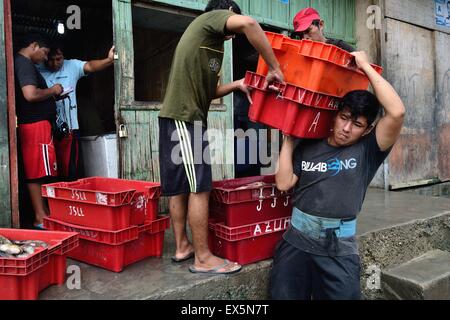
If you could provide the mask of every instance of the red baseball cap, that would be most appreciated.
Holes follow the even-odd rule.
[[[310,7],[303,9],[297,13],[293,20],[294,31],[297,32],[301,32],[307,30],[311,25],[314,20],[319,20],[321,19],[319,13],[313,8]]]

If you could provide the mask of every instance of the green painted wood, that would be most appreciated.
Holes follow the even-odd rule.
[[[131,0],[113,0],[112,4],[113,10],[113,32],[115,47],[118,56],[118,60],[114,63],[115,91],[115,117],[116,127],[118,128],[123,124],[127,125],[123,118],[122,109],[132,105],[134,98],[134,62],[133,39],[132,19],[131,4]],[[130,160],[130,147],[127,139],[118,138],[117,142],[119,155],[118,161],[119,177],[123,178],[127,177],[127,172],[133,168]],[[136,168],[136,175],[141,175],[139,168]],[[134,129],[127,126],[128,131]]]
[[[209,0],[158,0],[154,1],[150,0],[145,0],[141,2],[157,2],[175,6],[184,8],[203,11],[206,6]]]
[[[0,227],[11,227],[11,218],[10,183],[9,145],[8,133],[7,100],[7,91],[6,86],[7,80],[6,72],[5,49],[4,24],[3,14],[4,10],[3,5],[3,1],[0,1],[0,125],[0,200]]]
[[[320,13],[326,24],[326,29],[325,34],[330,37],[341,39],[354,44],[356,43],[354,26],[355,22],[355,0],[291,0],[287,1],[277,0],[235,0],[240,6],[244,14],[254,17],[259,23],[270,26],[286,30],[293,30],[292,20],[298,11],[309,6],[316,8]],[[155,1],[143,0],[143,2],[157,2],[184,8],[195,10],[203,10],[208,1],[204,0],[157,0]]]
[[[124,105],[130,105],[134,99],[134,64],[133,41],[132,15],[131,8],[131,4],[130,0],[113,0],[113,31],[115,47],[118,57],[118,59],[115,64],[115,112],[117,116],[119,113],[119,108]]]
[[[234,178],[234,138],[232,138],[228,135],[226,135],[226,129],[234,129],[233,120],[233,98],[232,93],[222,98],[222,103],[226,106],[226,110],[223,112],[209,112],[209,118],[213,119],[216,117],[222,120],[220,125],[225,138],[224,148],[225,156],[223,167],[223,179],[228,178]],[[224,48],[224,56],[222,68],[221,79],[222,83],[228,83],[232,81],[233,77],[233,66],[232,41],[226,41]]]
[[[129,179],[133,179],[150,181],[154,181],[154,172],[151,159],[152,159],[152,137],[157,131],[157,127],[152,129],[150,121],[150,114],[153,112],[141,111],[130,111],[122,110],[121,115],[124,122],[127,123],[128,137],[123,140],[121,154],[123,163],[127,165],[123,166],[122,178]]]
[[[344,40],[353,44],[356,45],[356,25],[355,21],[356,17],[356,7],[355,0],[346,0],[345,20],[345,25],[346,27]]]
[[[121,110],[123,121],[127,123],[128,133],[128,138],[124,140],[128,143],[123,143],[122,162],[125,164],[122,178],[149,181],[160,182],[159,157],[159,138],[158,111],[146,109],[136,110]],[[161,198],[159,204],[159,212],[166,212],[168,207],[168,198]]]
[[[268,0],[264,1],[249,1],[249,10],[244,12],[244,14],[248,14],[252,16],[256,17],[259,22],[264,24],[269,25],[280,27],[284,29],[289,29],[289,13],[290,7],[289,3],[286,3],[279,0]]]
[[[355,22],[355,0],[310,0],[308,5],[318,10],[325,23],[325,36],[342,39],[355,45],[356,41],[354,28]],[[292,18],[299,11],[292,12]],[[308,1],[300,1],[304,3]]]
[[[233,123],[231,122],[227,112],[210,112],[208,119],[208,130],[210,146],[210,150],[212,165],[213,180],[220,180],[232,178],[234,177],[234,167],[233,163],[234,159],[234,148],[233,134]]]

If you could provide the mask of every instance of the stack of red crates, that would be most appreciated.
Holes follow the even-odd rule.
[[[66,256],[78,246],[79,242],[78,234],[71,232],[59,232],[41,231],[17,229],[0,229],[0,235],[13,240],[38,240],[43,241],[48,244],[48,248],[37,248],[35,252],[26,258],[0,258],[0,300],[32,300],[37,299],[39,293],[52,285],[63,285],[65,280],[66,268]]]
[[[332,121],[342,97],[351,90],[367,90],[369,83],[367,76],[352,63],[353,57],[350,53],[333,45],[309,40],[295,40],[280,34],[266,32],[267,37],[279,62],[285,78],[285,84],[274,84],[278,87],[279,93],[272,90],[263,90],[265,78],[268,72],[268,66],[260,56],[256,73],[247,72],[245,80],[246,84],[254,89],[252,95],[253,103],[248,111],[250,120],[262,123],[281,130],[284,134],[304,138],[324,138],[328,136]],[[383,69],[376,65],[372,65],[380,75]]]
[[[158,257],[162,256],[165,229],[169,228],[169,217],[157,216],[160,193],[160,183],[98,177],[92,177],[70,182],[65,182],[43,185],[41,194],[49,200],[50,217],[44,219],[44,225],[48,230],[65,231],[70,231],[78,233],[80,238],[80,246],[69,254],[71,258],[115,272],[120,272],[128,265],[149,257]]]
[[[218,181],[214,182],[210,202],[209,241],[210,248],[214,254],[244,265],[271,258],[273,255],[275,246],[281,239],[283,232],[289,227],[292,210],[292,191],[282,192],[275,187],[275,177],[271,176],[260,176]]]

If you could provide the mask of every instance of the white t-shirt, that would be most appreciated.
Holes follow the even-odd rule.
[[[58,83],[62,85],[64,89],[73,88],[73,92],[69,93],[70,100],[67,98],[56,102],[57,116],[57,125],[59,125],[63,122],[66,122],[71,130],[75,130],[79,129],[77,114],[76,87],[78,80],[86,75],[83,69],[86,61],[74,59],[66,60],[65,58],[62,68],[56,72],[51,72],[43,65],[39,65],[38,68],[47,83],[48,87],[50,87]]]

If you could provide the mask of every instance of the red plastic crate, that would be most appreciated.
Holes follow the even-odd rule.
[[[94,241],[98,243],[117,245],[123,244],[130,241],[138,238],[139,232],[139,226],[134,226],[124,229],[116,231],[112,231],[100,229],[85,227],[67,223],[56,219],[46,217],[44,220],[44,227],[49,230],[64,231],[77,233],[80,239]]]
[[[308,40],[295,40],[282,35],[266,32],[266,36],[271,44],[285,78],[285,81],[312,91],[324,94],[338,97],[342,97],[351,90],[367,90],[369,84],[369,80],[363,71],[351,64],[353,57],[350,53],[340,48],[330,44]],[[266,75],[268,71],[268,66],[260,56],[256,73]],[[372,64],[372,66],[380,75],[383,69],[379,66]]]
[[[42,270],[38,268],[28,274],[24,275],[17,276],[9,275],[4,275],[0,273],[0,300],[37,300],[39,293],[39,286],[41,271]]]
[[[250,224],[282,217],[290,216],[292,212],[292,202],[291,204],[292,190],[285,192],[277,190],[275,183],[275,176],[269,175],[217,181],[213,182],[213,189],[211,193],[210,210],[210,217],[217,221],[224,222],[226,226],[233,227]]]
[[[56,284],[60,285],[64,283],[66,267],[66,254],[78,245],[78,235],[74,233],[60,232],[53,232],[32,230],[16,229],[0,229],[0,234],[12,240],[38,240],[46,242],[49,246],[45,249],[41,249],[29,257],[24,259],[0,259],[0,294],[0,299],[12,299],[17,300],[28,299],[36,299],[39,292],[51,285]]]
[[[337,111],[342,99],[335,97],[314,92],[294,85],[289,83],[282,83],[274,82],[272,85],[278,89],[277,95],[277,99],[284,100],[286,99],[302,105],[321,109]],[[244,83],[254,89],[264,91],[264,83],[266,77],[249,71],[247,71],[245,76]]]
[[[297,87],[288,84],[282,87],[284,91],[282,93],[271,90],[263,90],[256,86],[252,93],[252,98],[253,102],[249,110],[249,117],[251,121],[259,122],[280,130],[286,135],[295,136],[301,138],[318,139],[327,137],[330,132],[339,102],[336,98],[319,95]],[[252,83],[253,79],[260,78],[264,79],[266,77],[247,72],[246,84]],[[260,79],[259,83],[265,82]]]
[[[104,230],[75,226],[53,219],[44,219],[45,226],[53,230],[72,230],[76,232],[80,232],[80,244],[78,248],[72,251],[69,255],[73,259],[97,266],[115,272],[121,272],[126,266],[149,257],[160,257],[162,254],[164,239],[164,232],[170,225],[170,217],[160,217],[159,219],[149,222],[139,227],[133,227],[115,232]]]
[[[128,227],[132,225],[139,225],[147,221],[155,220],[158,209],[158,204],[160,193],[160,187],[159,183],[98,177],[92,177],[72,182],[66,182],[49,184],[42,186],[42,195],[48,199],[51,215],[51,217],[62,221],[83,226],[108,230],[120,230]]]
[[[15,259],[7,258],[0,258],[0,274],[3,275],[19,276],[28,275],[39,268],[48,263],[48,250],[45,248],[37,251],[33,254],[26,258],[19,258]]]
[[[283,232],[290,226],[290,217],[283,217],[285,218],[276,219],[238,227],[231,228],[219,223],[214,223],[214,220],[211,220],[209,226],[209,246],[213,253],[216,255],[238,263],[244,265],[267,259],[273,257],[275,246],[281,240]]]
[[[94,180],[97,185],[100,183],[101,185],[108,184],[116,184],[134,189],[138,192],[143,193],[143,198],[138,197],[137,201],[133,204],[132,210],[134,210],[134,215],[136,215],[142,207],[142,199],[144,206],[144,219],[140,218],[139,224],[135,222],[137,221],[132,221],[132,225],[138,225],[143,223],[143,221],[152,221],[157,218],[158,210],[158,204],[161,193],[160,182],[151,182],[136,180],[130,180],[110,178],[98,177],[91,177],[78,180],[79,181],[85,181],[89,183]]]

